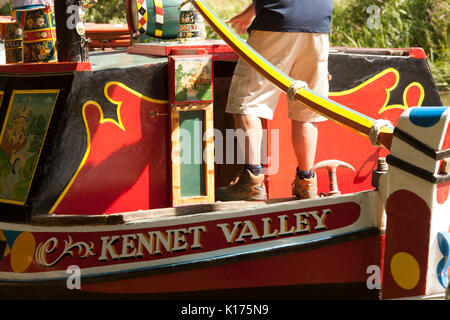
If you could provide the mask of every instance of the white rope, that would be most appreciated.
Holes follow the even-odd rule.
[[[379,119],[375,121],[374,122],[371,127],[369,133],[369,138],[373,146],[380,146],[380,144],[378,142],[378,137],[382,128],[386,126],[392,126],[392,124],[390,121],[383,119]]]
[[[300,88],[304,88],[307,87],[307,83],[299,80],[296,80],[291,84],[289,89],[287,91],[287,96],[290,100],[294,101],[295,100],[295,96],[297,92]]]

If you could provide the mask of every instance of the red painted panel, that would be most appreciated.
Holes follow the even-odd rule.
[[[448,125],[444,140],[443,144],[441,148],[441,150],[445,150],[450,148],[450,125]]]
[[[163,267],[168,264],[178,265],[201,260],[216,259],[223,256],[248,255],[255,250],[263,248],[270,250],[281,246],[299,244],[303,241],[306,243],[323,238],[327,239],[349,231],[339,229],[353,224],[360,217],[361,209],[359,205],[353,202],[348,202],[323,206],[245,216],[221,217],[208,221],[181,222],[177,225],[165,224],[161,226],[137,225],[135,229],[116,229],[92,232],[69,231],[25,232],[3,230],[0,234],[0,239],[7,242],[0,264],[0,272],[14,273],[20,277],[26,274],[44,278],[59,277],[54,271],[64,272],[70,265],[78,265],[87,276],[89,271],[101,275],[120,270],[124,272],[139,269],[154,267]]]
[[[54,213],[59,214],[107,214],[145,209],[159,208],[169,206],[170,189],[169,174],[169,135],[167,111],[167,104],[153,101],[128,88],[122,84],[111,82],[107,86],[105,94],[109,100],[117,105],[117,120],[104,118],[101,108],[95,101],[90,101],[85,104],[83,111],[88,137],[88,147],[86,151],[85,160],[61,200]],[[151,111],[167,115],[150,118]]]
[[[152,262],[156,265],[164,264],[166,258],[181,258],[180,262],[199,259],[192,254],[203,254],[212,257],[217,255],[216,250],[228,249],[228,254],[253,250],[246,245],[264,244],[267,249],[281,243],[270,244],[274,241],[285,240],[295,237],[298,243],[305,236],[315,235],[320,239],[320,233],[336,230],[351,225],[357,221],[361,213],[361,207],[353,202],[349,202],[317,207],[266,213],[258,215],[222,218],[216,220],[157,227],[142,227],[138,229],[89,232],[35,232],[26,234],[33,240],[27,242],[27,247],[35,259],[24,261],[25,268],[21,272],[31,273],[64,270],[69,266],[75,264],[81,268],[106,267],[117,265],[127,268],[126,264],[138,262]],[[8,251],[0,263],[0,271],[8,272],[15,269]],[[14,238],[10,238],[7,233],[10,248],[14,247]],[[80,251],[74,249],[77,247],[84,248]]]
[[[448,200],[450,192],[450,182],[446,182],[448,183],[443,183],[438,185],[437,188],[437,202],[442,205],[443,204]]]
[[[427,57],[424,49],[419,47],[414,47],[409,49],[409,55],[414,58],[419,59],[426,59]]]
[[[91,71],[91,62],[59,62],[57,63],[30,63],[18,64],[0,65],[0,73],[10,73],[17,74],[28,73],[39,74],[68,72],[83,71]]]
[[[406,190],[399,190],[390,195],[386,204],[387,221],[385,253],[385,263],[383,279],[383,298],[387,299],[408,296],[417,296],[425,294],[426,284],[426,277],[428,258],[428,249],[430,233],[430,226],[431,212],[426,202],[416,194]],[[416,260],[419,267],[420,274],[416,285],[412,288],[408,288],[399,284],[395,279],[391,271],[391,263],[394,256],[399,253],[406,253]],[[410,270],[407,265],[404,266]]]
[[[359,282],[365,282],[370,275],[366,273],[368,266],[381,264],[380,255],[380,246],[381,238],[377,236],[330,246],[318,249],[302,252],[278,255],[235,263],[212,266],[206,268],[158,275],[96,284],[82,284],[82,290],[94,292],[115,293],[142,293],[179,292],[203,290],[241,288],[309,284]]]

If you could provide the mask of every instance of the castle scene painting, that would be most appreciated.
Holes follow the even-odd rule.
[[[25,202],[31,184],[48,127],[59,90],[16,90],[12,94],[5,121],[0,136],[0,202],[5,202],[21,204]]]

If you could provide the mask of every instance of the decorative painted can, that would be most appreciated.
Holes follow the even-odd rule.
[[[130,32],[134,38],[144,38],[138,42],[149,42],[147,37],[161,39],[176,39],[178,34],[179,6],[182,0],[127,0],[127,19]]]
[[[204,19],[194,7],[191,3],[186,3],[188,4],[183,5],[180,11],[179,17],[178,34],[178,39],[180,42],[193,41],[204,40],[206,37],[206,31],[204,23]]]
[[[6,22],[0,22],[0,31],[3,38],[5,42],[5,60],[6,64],[23,63],[23,43],[22,30],[19,26],[16,21],[10,21]]]
[[[15,17],[23,31],[23,63],[29,63],[52,62],[57,62],[56,31],[54,11],[52,7],[48,6],[43,7],[37,7],[14,10],[12,15]]]

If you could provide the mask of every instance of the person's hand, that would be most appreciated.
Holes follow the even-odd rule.
[[[254,12],[253,5],[252,5],[247,8],[247,9],[233,17],[225,21],[225,22],[230,24],[233,29],[235,29],[238,34],[242,34],[246,33],[247,29],[252,21],[254,16]]]
[[[225,22],[230,24],[233,29],[239,34],[244,34],[250,24],[251,20],[250,21],[244,17],[238,15],[230,19],[225,21]]]

